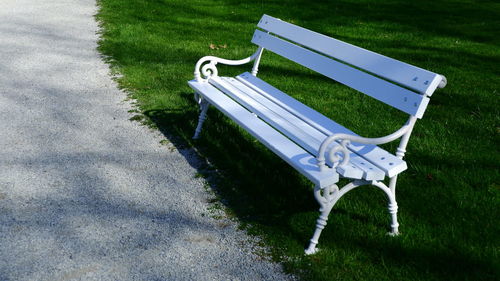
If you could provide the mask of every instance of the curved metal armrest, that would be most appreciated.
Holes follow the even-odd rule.
[[[248,63],[256,59],[259,54],[259,50],[249,57],[239,60],[230,60],[217,57],[213,56],[205,56],[198,60],[195,67],[194,76],[197,81],[203,81],[208,79],[209,77],[219,75],[215,64],[219,63],[229,65],[240,65]],[[207,62],[210,62],[203,66],[201,65]],[[200,76],[203,75],[204,79]]]
[[[365,144],[370,144],[377,145],[391,142],[399,138],[412,129],[416,119],[410,118],[407,123],[394,133],[383,137],[375,138],[369,138],[347,134],[333,134],[323,141],[320,147],[317,158],[320,170],[324,170],[326,168],[325,155],[330,144],[335,141],[339,141],[339,145],[332,148],[328,152],[328,158],[334,166],[347,164],[349,161],[349,156],[350,152],[347,147],[350,141]],[[341,153],[341,156],[337,155]]]

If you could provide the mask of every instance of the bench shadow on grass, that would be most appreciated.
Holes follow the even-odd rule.
[[[194,147],[202,161],[186,157],[192,166],[205,178],[212,189],[225,205],[230,208],[243,224],[257,223],[272,226],[280,225],[286,228],[287,218],[298,212],[305,212],[317,209],[311,190],[294,170],[271,152],[263,148],[263,146],[253,141],[251,137],[245,137],[243,131],[213,108],[210,109],[201,134],[198,140],[191,140],[199,114],[198,107],[191,101],[193,108],[151,110],[144,112],[159,129],[185,157],[190,153],[189,147]],[[182,93],[183,98],[193,100],[192,93]],[[301,241],[309,239],[300,235],[293,238]],[[215,165],[219,171],[213,170]],[[189,125],[185,120],[190,120]]]

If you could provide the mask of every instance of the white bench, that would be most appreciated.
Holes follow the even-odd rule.
[[[397,208],[395,192],[397,175],[408,168],[403,159],[408,141],[416,120],[422,117],[432,94],[438,88],[446,86],[446,77],[358,47],[268,16],[264,15],[259,22],[251,42],[258,46],[256,52],[248,58],[235,61],[209,56],[200,59],[195,68],[195,79],[187,82],[195,92],[195,98],[200,105],[201,111],[194,138],[198,138],[210,104],[214,106],[246,130],[280,157],[315,184],[314,195],[321,207],[314,234],[305,254],[315,253],[321,231],[326,225],[329,213],[339,198],[356,187],[371,184],[384,191],[389,201],[388,208],[392,219],[391,234],[398,235]],[[364,138],[331,120],[256,77],[260,60],[264,49],[273,52],[409,114],[409,120],[396,132],[380,138]],[[254,61],[252,71],[233,77],[219,77],[215,64],[239,65]],[[401,138],[396,154],[392,154],[377,146]],[[352,179],[350,183],[340,189],[336,185],[340,177]],[[387,176],[390,185],[382,183]]]

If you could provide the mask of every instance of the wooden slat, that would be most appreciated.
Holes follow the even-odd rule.
[[[221,77],[217,77],[210,80],[215,86],[221,90],[274,127],[278,129],[283,134],[314,155],[318,155],[319,148],[321,144],[328,136],[319,130],[282,107],[258,92],[247,86],[240,81],[233,78]],[[354,153],[351,153],[351,164],[341,168],[339,172],[342,176],[351,178],[371,180],[382,180],[385,176],[385,172]],[[339,144],[334,143],[331,148]]]
[[[321,172],[316,164],[316,160],[313,156],[284,136],[260,119],[207,82],[188,81],[189,86],[199,94],[203,96],[208,102],[216,107],[227,116],[233,120],[281,158],[305,176],[315,184],[324,187],[338,182],[338,174],[332,170],[328,170]],[[237,157],[238,153],[233,153]]]
[[[221,84],[219,78],[212,79],[211,83],[216,82],[216,86],[254,113],[271,125],[279,130],[283,134],[291,139],[310,153],[315,156],[318,154],[319,148],[322,142],[327,136],[315,129],[305,122],[272,102],[251,89],[239,81],[233,78],[222,77],[223,83]],[[363,170],[354,165],[349,165],[338,171],[342,176],[350,178],[361,179],[365,174]],[[385,175],[381,170],[378,179],[383,179]],[[377,177],[374,172],[367,176]],[[332,144],[333,147],[339,144]],[[329,166],[333,163],[328,162]]]
[[[268,108],[251,98],[220,77],[216,77],[209,80],[210,83],[255,114],[291,139],[310,153],[315,155],[314,151],[321,145],[321,139],[326,137],[316,135],[316,136],[306,133],[300,124],[293,124]]]
[[[307,123],[329,136],[338,133],[357,135],[355,133],[296,100],[269,84],[247,72],[235,77],[262,95],[266,97]],[[398,158],[392,154],[377,146],[353,143],[348,147],[351,151],[355,152],[384,171],[387,176],[391,177],[407,169],[406,162]]]
[[[429,98],[403,88],[379,78],[349,66],[323,56],[319,54],[258,30],[256,29],[252,42],[286,58],[302,65],[326,76],[352,88],[379,100],[391,106],[416,117],[421,118],[429,102]]]
[[[431,96],[443,78],[440,75],[426,70],[379,54],[321,34],[280,20],[264,14],[259,23],[258,27],[277,35],[316,51],[347,63],[399,84],[403,85],[416,91]]]

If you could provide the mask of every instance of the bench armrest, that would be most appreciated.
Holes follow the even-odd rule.
[[[256,52],[249,57],[239,60],[230,60],[217,57],[213,56],[206,56],[199,59],[195,66],[194,77],[196,80],[200,82],[208,79],[212,76],[218,76],[218,73],[216,65],[218,63],[229,65],[240,65],[248,63],[256,59],[261,53],[260,48]],[[208,64],[202,65],[207,62]],[[203,74],[204,78],[201,77]]]
[[[349,162],[349,154],[351,153],[347,147],[350,142],[355,142],[365,144],[370,144],[377,145],[391,142],[401,137],[408,132],[411,132],[416,120],[415,118],[410,118],[407,123],[394,133],[383,137],[375,138],[369,138],[353,135],[340,133],[338,134],[334,134],[325,139],[321,145],[318,154],[317,159],[320,170],[326,169],[325,154],[329,161],[330,160],[334,167],[344,165]],[[327,150],[330,144],[336,140],[339,144],[329,150],[327,155]]]

